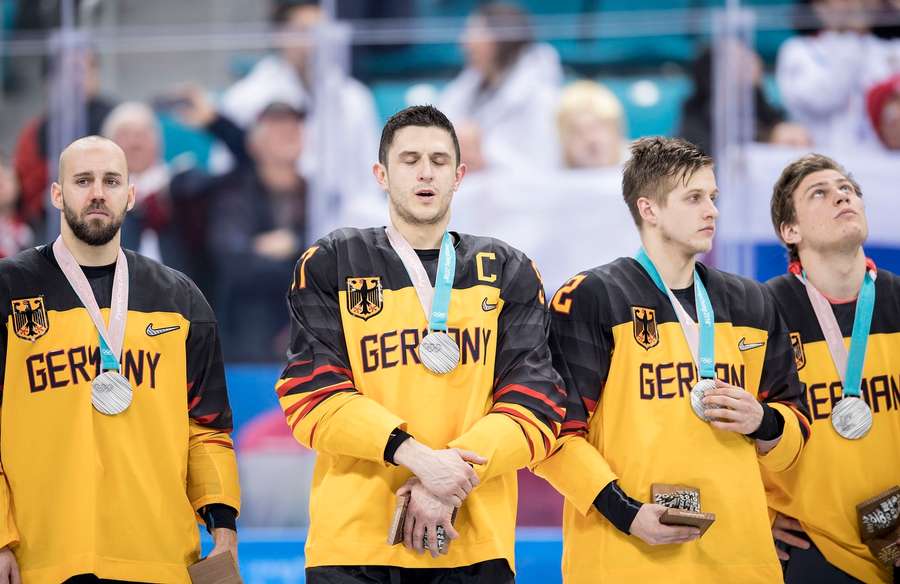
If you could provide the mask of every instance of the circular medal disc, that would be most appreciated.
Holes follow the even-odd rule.
[[[695,384],[691,390],[690,398],[692,410],[702,420],[708,422],[709,418],[705,414],[705,407],[702,402],[702,400],[706,392],[715,388],[715,379],[705,378],[707,379],[701,379]]]
[[[92,381],[92,403],[95,409],[104,415],[115,415],[124,411],[130,406],[132,399],[132,389],[129,381],[116,371],[105,371]]]
[[[843,397],[832,410],[831,417],[831,423],[838,434],[847,439],[858,439],[866,435],[872,425],[873,420],[871,410],[864,400],[857,397]]]
[[[457,366],[460,358],[460,354],[458,346],[447,333],[440,331],[432,331],[421,340],[418,349],[419,357],[425,367],[431,372],[442,375],[453,371]]]

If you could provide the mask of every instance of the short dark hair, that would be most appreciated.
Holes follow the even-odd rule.
[[[631,158],[625,163],[622,182],[623,196],[636,225],[640,228],[642,223],[637,204],[638,198],[645,197],[664,205],[666,202],[665,197],[675,186],[679,180],[685,185],[697,170],[713,165],[713,160],[697,146],[683,139],[656,136],[639,139],[631,145]]]
[[[799,261],[799,255],[796,245],[784,242],[781,233],[781,225],[786,224],[793,224],[796,220],[796,209],[793,195],[801,182],[812,173],[825,170],[834,170],[842,174],[851,184],[858,195],[862,196],[861,188],[852,176],[836,161],[822,154],[812,153],[800,158],[789,164],[782,172],[774,186],[770,206],[771,218],[776,235],[784,244],[788,251],[789,261]]]
[[[319,0],[274,0],[270,8],[270,22],[274,25],[279,26],[285,24],[290,17],[293,9],[308,6],[312,6],[316,7],[320,5]]]
[[[436,127],[446,130],[450,135],[452,139],[457,165],[460,161],[460,146],[454,127],[445,114],[431,105],[417,105],[408,107],[396,113],[388,120],[383,129],[379,147],[378,159],[381,164],[387,165],[388,151],[392,143],[395,133],[406,126]]]

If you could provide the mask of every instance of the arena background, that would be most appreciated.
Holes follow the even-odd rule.
[[[313,455],[296,444],[286,430],[273,390],[286,333],[279,329],[263,347],[242,345],[245,329],[256,335],[271,306],[282,312],[291,263],[308,243],[337,226],[385,224],[385,200],[368,174],[377,153],[377,132],[392,113],[412,103],[441,102],[445,90],[468,64],[460,42],[480,1],[468,0],[328,1],[321,4],[323,19],[315,26],[279,21],[278,13],[305,2],[285,0],[3,0],[0,4],[0,142],[3,165],[19,178],[13,216],[0,223],[1,256],[19,243],[40,244],[55,236],[59,216],[46,210],[46,187],[56,172],[52,162],[63,145],[97,127],[114,104],[133,100],[151,105],[159,123],[159,154],[168,179],[200,180],[204,187],[196,198],[161,195],[169,215],[131,228],[142,250],[162,256],[168,227],[178,218],[181,256],[203,259],[195,274],[231,335],[224,338],[245,508],[240,521],[240,561],[246,583],[302,583],[306,506]],[[551,47],[559,57],[561,79],[549,83],[553,96],[574,80],[592,79],[609,89],[621,105],[619,151],[641,135],[683,135],[697,92],[707,92],[708,147],[715,156],[721,210],[715,248],[705,261],[762,281],[785,271],[785,255],[772,230],[767,207],[772,186],[784,164],[810,150],[832,155],[853,173],[865,193],[870,229],[867,251],[881,267],[900,271],[900,235],[896,222],[900,159],[879,136],[865,93],[900,70],[893,38],[900,24],[894,2],[875,0],[843,3],[868,8],[872,32],[885,45],[885,75],[838,88],[845,71],[868,66],[861,54],[827,55],[836,71],[819,86],[844,92],[844,109],[861,109],[869,130],[822,137],[826,111],[784,100],[776,66],[785,43],[826,26],[808,5],[781,1],[729,2],[706,0],[519,0],[529,20],[492,29],[493,42],[527,40]],[[579,270],[635,252],[639,241],[620,194],[620,160],[597,168],[566,168],[557,142],[555,104],[541,113],[553,133],[547,138],[528,131],[537,119],[519,119],[523,152],[495,165],[489,160],[466,177],[454,203],[451,229],[496,236],[527,252],[542,269],[548,294]],[[251,248],[226,257],[209,225],[217,225],[217,180],[241,163],[208,131],[189,120],[185,83],[203,92],[217,108],[228,109],[229,91],[263,60],[298,47],[305,52],[307,92],[298,98],[290,89],[272,88],[272,98],[303,112],[303,145],[297,165],[306,182],[294,202],[302,207],[300,223],[290,227],[300,241],[293,257],[254,276],[253,287],[226,277],[229,267],[247,270],[264,264]],[[559,582],[561,499],[541,480],[522,472],[517,543],[519,582]],[[800,124],[800,133],[785,141],[761,130],[761,101],[785,122]],[[251,135],[256,117],[236,104],[232,113]],[[488,116],[480,129],[486,148],[493,122]],[[250,239],[267,229],[255,224],[245,229]],[[700,55],[711,47],[705,66]],[[237,196],[260,196],[251,189]]]

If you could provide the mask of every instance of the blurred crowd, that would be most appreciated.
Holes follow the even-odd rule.
[[[123,227],[124,244],[189,274],[203,289],[219,316],[227,359],[265,362],[280,359],[286,341],[284,297],[294,261],[311,240],[310,209],[312,193],[336,191],[340,197],[379,196],[370,171],[376,156],[380,124],[371,90],[348,74],[326,81],[337,88],[335,108],[323,134],[317,97],[322,76],[314,74],[315,44],[308,35],[325,18],[322,8],[312,0],[271,0],[271,25],[278,34],[277,47],[228,88],[181,86],[150,102],[119,102],[103,92],[98,73],[98,55],[88,47],[70,56],[64,66],[75,72],[86,104],[85,132],[106,135],[124,148],[139,201]],[[437,94],[436,103],[456,124],[468,172],[549,172],[617,168],[627,157],[630,136],[626,109],[615,93],[598,80],[576,79],[565,71],[556,48],[534,38],[530,15],[513,3],[487,1],[468,16],[460,41],[465,67]],[[881,13],[894,17],[898,2],[875,0],[813,0],[807,3],[814,18],[798,23],[798,33],[782,44],[773,67],[778,97],[765,87],[765,65],[756,51],[735,41],[726,46],[728,62],[740,87],[752,94],[756,140],[784,147],[900,150],[900,41],[895,39],[896,27],[874,27]],[[55,171],[50,157],[56,101],[40,115],[24,121],[12,152],[0,154],[0,258],[45,240],[45,199]],[[714,153],[714,54],[702,46],[689,71],[693,92],[683,103],[677,133]],[[183,157],[167,160],[160,113],[174,116],[178,123],[206,134],[216,141],[207,166]],[[340,153],[343,171],[334,184],[322,185],[322,143]],[[47,65],[48,84],[55,78],[53,65]]]

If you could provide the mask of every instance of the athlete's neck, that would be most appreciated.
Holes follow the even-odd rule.
[[[827,297],[839,301],[851,300],[857,297],[861,288],[866,269],[866,260],[863,248],[859,246],[854,250],[824,253],[813,250],[804,250],[799,253],[802,266],[810,283]]]
[[[645,250],[666,285],[671,289],[682,289],[690,287],[693,282],[693,275],[696,263],[696,256],[692,254],[687,254],[676,246],[664,244],[651,234],[642,234],[642,242]]]
[[[105,266],[116,263],[120,246],[121,231],[117,232],[113,239],[104,245],[98,246],[90,245],[77,238],[63,218],[61,228],[61,232],[64,243],[80,266]]]
[[[391,223],[409,243],[413,249],[421,250],[432,249],[439,249],[449,221],[449,212],[440,222],[433,224],[413,224],[405,221],[395,213],[391,208],[390,215]]]

